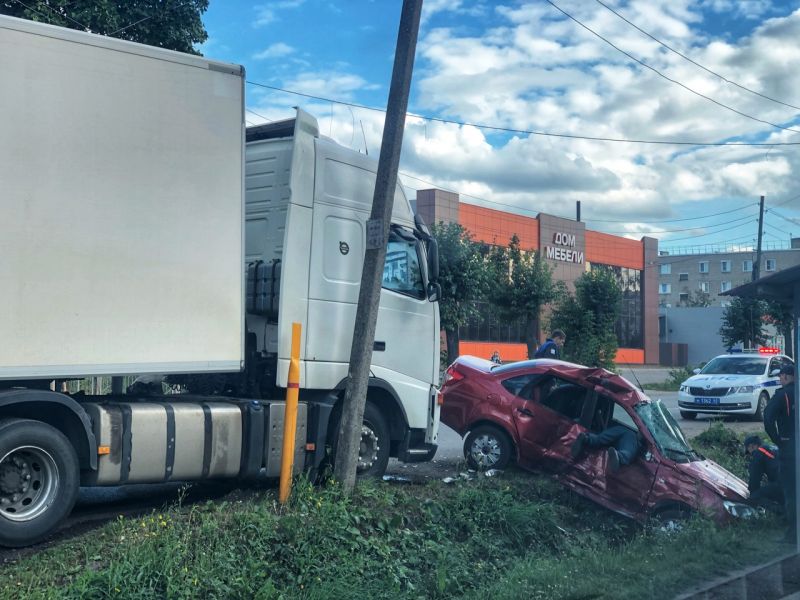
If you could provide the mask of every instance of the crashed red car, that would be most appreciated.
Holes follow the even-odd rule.
[[[464,454],[472,467],[484,470],[493,468],[500,469],[513,459],[523,469],[551,471],[565,485],[582,495],[616,512],[640,521],[654,517],[667,520],[702,511],[720,521],[755,514],[746,503],[748,491],[745,483],[712,461],[705,459],[691,448],[677,423],[660,401],[653,401],[623,378],[603,369],[585,367],[561,361],[544,359],[500,365],[476,357],[462,356],[447,369],[442,390],[441,421],[465,437]],[[615,471],[607,467],[608,453],[605,449],[589,450],[573,459],[571,449],[577,437],[584,432],[598,433],[612,425],[622,425],[634,431],[639,441],[639,452],[631,462]]]

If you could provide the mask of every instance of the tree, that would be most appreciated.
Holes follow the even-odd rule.
[[[621,309],[622,293],[616,276],[612,271],[600,268],[589,271],[580,276],[575,284],[575,295],[565,291],[557,302],[550,319],[552,329],[562,329],[566,334],[567,338],[563,351],[564,358],[579,364],[609,368],[613,367],[618,345],[615,328]]]
[[[786,305],[776,301],[771,301],[767,303],[767,311],[766,318],[774,324],[779,334],[783,336],[785,341],[786,346],[785,350],[787,355],[794,357],[793,346],[794,348],[794,340],[792,334],[794,321],[791,309]]]
[[[442,288],[442,298],[439,302],[441,325],[445,332],[447,345],[447,363],[452,362],[458,355],[459,342],[458,329],[478,314],[476,302],[482,298],[488,288],[488,272],[481,253],[479,244],[473,241],[472,236],[467,230],[457,223],[440,223],[431,226],[433,237],[437,240],[439,248],[439,282]]]
[[[725,345],[731,347],[742,342],[746,348],[753,348],[766,342],[767,338],[764,331],[764,318],[767,312],[767,304],[762,300],[747,298],[734,297],[729,305],[725,310],[723,316],[723,323],[719,331]]]
[[[694,292],[689,292],[687,301],[683,304],[688,307],[707,307],[711,305],[710,296],[707,292],[705,292],[698,290]]]
[[[166,2],[162,0],[27,0],[23,3],[12,0],[0,0],[0,14],[12,16],[94,33],[192,54],[200,54],[195,48],[196,44],[204,42],[208,36],[200,16],[208,9],[209,0],[194,0]]]
[[[539,319],[542,307],[554,301],[558,295],[560,288],[552,279],[552,271],[538,252],[521,250],[519,239],[515,233],[511,239],[507,248],[499,246],[492,247],[487,258],[490,270],[491,284],[491,301],[503,318],[510,320],[523,319],[528,356],[532,357],[536,351]]]

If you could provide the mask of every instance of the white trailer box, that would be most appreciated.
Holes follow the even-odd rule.
[[[0,379],[57,378],[82,375],[232,371],[241,369],[244,354],[243,261],[243,68],[197,57],[7,17],[0,17],[0,372]]]

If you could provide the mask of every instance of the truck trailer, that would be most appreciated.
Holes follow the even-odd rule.
[[[0,15],[0,301],[0,545],[31,545],[46,536],[72,511],[80,487],[278,476],[293,322],[301,323],[300,393],[294,470],[319,469],[331,460],[346,382],[377,163],[321,135],[315,118],[299,109],[293,119],[247,128],[244,121],[244,69],[240,66]],[[391,456],[407,462],[430,460],[436,451],[439,420],[437,389],[439,378],[438,256],[435,241],[398,184],[395,195],[358,464],[360,476],[381,476]],[[65,392],[67,381],[100,376],[137,376],[150,383],[102,395]]]

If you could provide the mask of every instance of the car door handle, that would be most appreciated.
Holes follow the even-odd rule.
[[[519,413],[520,413],[526,416],[533,417],[534,415],[531,411],[525,408],[524,408],[517,409]]]

